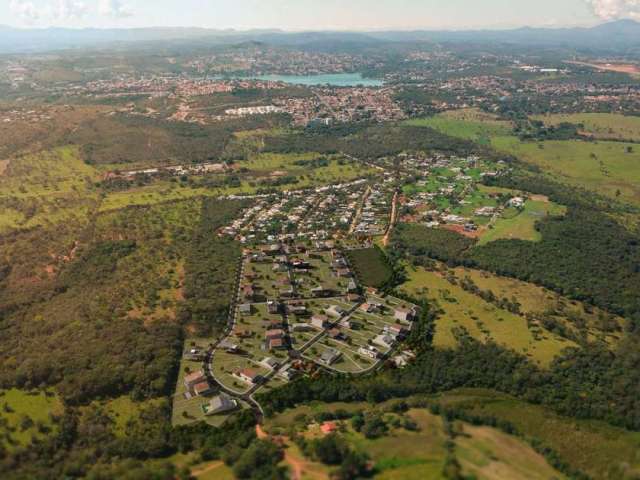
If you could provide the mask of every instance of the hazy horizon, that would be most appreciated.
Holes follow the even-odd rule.
[[[321,4],[307,0],[238,0],[232,3],[214,0],[204,5],[198,0],[63,0],[1,0],[0,5],[0,24],[13,27],[124,28],[173,27],[245,30],[258,29],[278,29],[286,31],[358,31],[423,29],[428,30],[504,29],[528,26],[541,27],[591,26],[608,21],[623,19],[640,20],[640,4],[635,0],[567,0],[560,2],[553,0],[526,1],[486,0],[482,1],[458,0],[379,0],[374,4],[365,0],[327,0]]]

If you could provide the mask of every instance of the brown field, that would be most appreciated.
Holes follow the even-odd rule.
[[[0,176],[2,176],[4,174],[8,167],[10,162],[10,160],[0,160]]]

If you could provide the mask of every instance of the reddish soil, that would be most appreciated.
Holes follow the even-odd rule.
[[[464,226],[458,225],[445,225],[441,227],[441,228],[458,233],[466,237],[471,238],[479,238],[484,232],[484,228],[480,227],[475,231],[465,231]]]

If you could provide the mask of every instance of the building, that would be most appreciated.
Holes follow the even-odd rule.
[[[377,349],[375,347],[371,346],[364,346],[359,348],[358,352],[361,356],[376,360],[378,357],[379,353]]]
[[[251,304],[245,303],[246,304],[242,304],[239,306],[239,310],[240,314],[245,315],[250,315],[252,312],[252,308]]]
[[[269,314],[278,314],[280,311],[280,305],[278,302],[274,301],[268,301],[267,304],[267,309]]]
[[[396,308],[394,312],[394,318],[399,321],[405,322],[409,322],[414,320],[415,316],[415,311],[411,309],[400,308]]]
[[[204,396],[209,395],[215,392],[215,388],[211,386],[207,380],[204,381],[197,384],[192,387],[192,393],[197,396]]]
[[[380,346],[388,349],[392,348],[396,341],[392,336],[385,334],[381,334],[376,337],[373,341],[373,343]]]
[[[206,356],[206,352],[205,351],[198,348],[190,348],[183,355],[185,359],[186,360],[199,362],[204,360]]]
[[[309,331],[313,329],[312,325],[308,323],[295,323],[291,325],[291,330],[294,332],[304,332]]]
[[[202,370],[197,370],[199,371],[192,372],[186,375],[185,376],[183,382],[186,389],[190,391],[194,386],[200,383],[207,381],[207,378]]]
[[[202,410],[206,416],[214,415],[224,413],[236,409],[238,405],[236,400],[223,393],[213,398],[207,403],[202,405]]]
[[[252,384],[256,384],[260,382],[262,378],[258,373],[253,370],[249,369],[243,369],[234,373],[235,377],[246,383]]]
[[[328,327],[329,325],[328,317],[324,315],[313,315],[311,319],[311,324],[312,326],[317,328],[324,329]]]
[[[327,366],[331,366],[333,364],[341,358],[342,354],[341,352],[335,349],[326,349],[322,354],[319,361],[323,364]]]
[[[331,306],[325,309],[325,313],[330,316],[337,318],[341,317],[346,313],[344,309],[337,305],[331,305]]]
[[[279,362],[275,359],[271,357],[266,357],[260,361],[260,365],[264,366],[264,367],[269,369],[272,370],[276,369],[279,365]]]

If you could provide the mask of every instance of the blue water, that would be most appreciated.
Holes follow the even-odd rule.
[[[341,87],[345,87],[362,85],[368,87],[376,87],[383,86],[384,82],[380,80],[368,78],[364,78],[360,73],[342,73],[340,74],[326,74],[301,76],[293,75],[279,75],[243,76],[236,78],[247,79],[252,79],[268,81],[278,81],[292,84],[309,86],[326,85]]]

